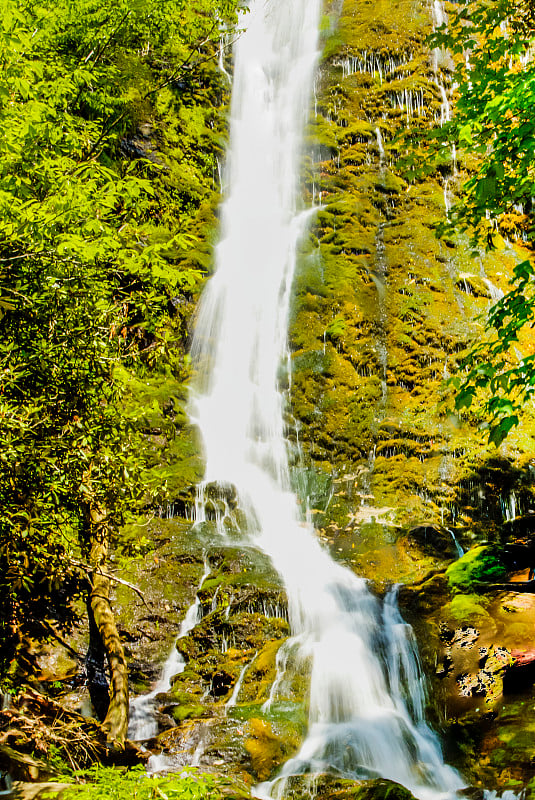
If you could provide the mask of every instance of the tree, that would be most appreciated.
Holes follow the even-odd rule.
[[[469,171],[457,202],[441,231],[455,229],[468,232],[475,247],[495,248],[500,236],[519,240],[531,250],[533,238],[533,216],[535,165],[535,121],[533,114],[535,99],[535,64],[531,55],[535,31],[535,12],[529,4],[504,0],[461,0],[450,6],[449,21],[432,36],[431,46],[446,48],[454,57],[455,66],[452,78],[457,94],[454,118],[434,134],[436,160],[444,165],[454,144]],[[522,330],[535,324],[535,259],[529,254],[515,269],[510,291],[492,307],[487,324],[488,340],[475,344],[465,362],[468,372],[464,377],[455,379],[457,389],[456,406],[459,410],[469,407],[475,397],[483,397],[483,412],[489,426],[489,440],[497,446],[518,422],[522,407],[533,395],[535,388],[535,354],[519,341]]]
[[[202,257],[193,256],[213,185],[212,168],[221,143],[222,121],[216,110],[224,94],[214,61],[222,24],[235,24],[237,3],[232,0],[63,0],[50,5],[39,0],[0,0],[0,439],[0,628],[8,662],[25,631],[31,631],[43,614],[67,608],[73,596],[87,591],[92,628],[107,656],[111,675],[110,700],[104,723],[111,741],[122,747],[126,733],[128,698],[125,659],[110,607],[106,558],[111,538],[129,509],[139,509],[150,500],[147,482],[147,448],[132,391],[135,379],[171,360],[176,337],[171,299],[200,285],[204,274]]]

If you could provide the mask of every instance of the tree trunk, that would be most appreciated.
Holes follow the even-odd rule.
[[[85,661],[87,680],[91,701],[98,720],[103,723],[107,714],[110,702],[107,662],[107,657],[100,632],[95,621],[91,605],[91,594],[89,590],[87,600],[87,609],[89,624],[89,642]]]
[[[110,674],[109,703],[103,723],[103,727],[107,734],[108,743],[113,747],[123,749],[127,734],[129,705],[128,692],[128,673],[124,651],[115,622],[110,603],[110,579],[101,574],[106,562],[108,550],[108,530],[106,513],[93,505],[88,510],[90,554],[89,563],[93,569],[88,606],[90,613],[90,625],[94,622],[106,654]]]

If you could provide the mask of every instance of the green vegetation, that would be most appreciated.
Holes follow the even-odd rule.
[[[128,800],[154,800],[165,797],[171,800],[214,800],[221,795],[212,776],[198,773],[193,770],[185,770],[180,774],[167,776],[147,775],[143,766],[135,767],[127,771],[114,768],[96,765],[85,774],[86,783],[73,785],[72,789],[67,787],[61,794],[62,800]]]
[[[472,548],[459,559],[449,566],[446,573],[450,586],[454,589],[461,592],[473,592],[483,583],[489,583],[504,580],[506,569],[496,549],[486,545]]]
[[[469,373],[455,380],[458,393],[456,403],[458,410],[470,407],[475,396],[482,399],[482,416],[489,431],[489,441],[498,445],[519,422],[523,406],[532,398],[535,387],[535,353],[526,332],[535,323],[535,295],[533,291],[535,264],[531,251],[533,236],[532,210],[535,167],[535,123],[532,112],[535,96],[535,64],[532,57],[533,31],[533,9],[520,2],[464,0],[454,6],[447,25],[430,38],[433,45],[446,48],[456,58],[452,81],[459,86],[454,118],[438,134],[435,163],[448,161],[447,154],[455,144],[466,172],[460,197],[442,231],[468,231],[474,245],[492,249],[503,247],[504,238],[518,241],[529,249],[519,256],[509,290],[492,308],[486,325],[487,337],[474,346],[465,362]]]
[[[40,625],[44,605],[60,617],[71,598],[84,589],[88,573],[96,626],[113,623],[109,607],[96,607],[96,583],[103,598],[109,594],[109,579],[97,574],[105,565],[108,540],[128,512],[151,503],[151,438],[157,416],[156,433],[174,436],[176,414],[155,398],[148,419],[140,389],[155,373],[183,380],[188,374],[181,347],[193,292],[197,290],[209,262],[206,235],[214,224],[214,169],[225,128],[220,112],[226,94],[215,61],[221,26],[236,21],[235,0],[140,0],[132,1],[61,0],[51,5],[37,0],[0,0],[0,360],[2,375],[0,402],[0,627],[3,657],[8,663],[25,632]],[[116,631],[111,630],[117,664],[124,660]]]
[[[453,597],[452,601],[445,606],[444,611],[444,615],[447,619],[451,619],[458,625],[464,625],[471,624],[476,625],[481,623],[481,621],[489,617],[487,612],[481,602],[481,598],[475,594],[458,594]],[[452,585],[458,588],[460,584],[455,584],[454,580],[450,580]]]
[[[0,0],[0,358],[3,381],[0,401],[0,629],[3,688],[18,688],[22,658],[43,638],[44,622],[68,623],[74,598],[90,599],[92,669],[106,671],[105,655],[112,665],[111,709],[106,710],[107,755],[125,738],[128,654],[135,691],[147,690],[209,563],[211,571],[198,594],[204,618],[179,644],[188,663],[159,702],[162,725],[157,747],[187,757],[202,742],[206,761],[257,781],[270,776],[299,745],[307,728],[308,661],[280,686],[270,711],[262,710],[286,655],[280,649],[289,634],[284,593],[272,568],[240,546],[213,549],[210,521],[191,535],[185,519],[145,521],[156,505],[174,501],[179,514],[199,473],[199,448],[184,413],[189,365],[184,346],[198,293],[211,267],[211,246],[217,227],[217,160],[225,142],[226,79],[215,64],[221,28],[235,23],[234,0],[59,0],[50,7],[37,0]],[[322,24],[325,48],[303,184],[305,199],[321,191],[321,207],[301,249],[290,332],[293,354],[291,414],[307,463],[292,466],[292,484],[336,558],[383,589],[389,581],[414,580],[421,636],[433,670],[436,607],[454,626],[492,623],[491,605],[476,593],[506,575],[497,550],[480,546],[437,575],[453,545],[447,528],[443,552],[433,543],[424,557],[396,525],[457,524],[463,546],[495,536],[505,504],[526,511],[532,501],[531,439],[521,469],[517,457],[490,466],[477,428],[456,415],[443,378],[457,373],[491,295],[484,273],[503,288],[515,256],[500,249],[494,273],[469,259],[468,237],[435,238],[434,229],[443,217],[452,142],[456,142],[461,175],[484,183],[450,217],[485,244],[499,247],[504,236],[530,238],[531,199],[523,177],[513,207],[497,205],[503,180],[514,184],[514,157],[495,176],[479,173],[480,155],[498,136],[502,111],[512,136],[517,127],[493,94],[488,125],[469,124],[470,114],[487,114],[482,98],[510,68],[504,55],[497,74],[484,75],[485,18],[491,40],[513,49],[521,45],[490,28],[490,12],[503,13],[503,3],[492,4],[462,30],[458,20],[476,4],[457,5],[448,35],[477,36],[471,51],[481,96],[473,107],[464,98],[462,80],[459,116],[440,133],[437,158],[428,162],[419,143],[412,154],[428,171],[410,184],[398,174],[399,130],[436,127],[440,114],[439,74],[448,83],[446,59],[434,71],[424,42],[432,24],[427,5],[407,0],[349,0],[330,6]],[[517,368],[516,401],[497,364],[510,368],[514,345],[531,351],[522,326],[531,319],[531,261],[521,257],[516,286],[490,314],[499,335],[488,350],[476,350],[457,408],[490,386],[498,422],[491,440],[498,442],[532,384]],[[210,797],[231,793],[200,777],[149,778],[142,772],[97,768],[66,792],[71,797]],[[352,781],[331,786],[337,797],[408,797],[406,790],[384,781],[362,786]],[[35,658],[27,673],[64,704],[75,703],[69,671],[53,682]],[[512,642],[527,641],[529,628],[511,602],[502,612]],[[140,588],[132,603],[131,585],[119,584],[114,596],[118,625],[111,614],[108,570]],[[212,511],[223,501],[210,496]]]

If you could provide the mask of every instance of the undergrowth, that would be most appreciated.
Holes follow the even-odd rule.
[[[216,789],[215,780],[209,775],[197,773],[192,770],[183,770],[180,774],[166,775],[148,775],[142,765],[125,770],[96,764],[82,774],[87,783],[75,784],[61,793],[62,800],[214,800],[221,795]]]

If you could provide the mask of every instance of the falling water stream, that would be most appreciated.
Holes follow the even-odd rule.
[[[220,485],[222,493],[234,486],[244,518],[243,535],[270,556],[286,585],[296,661],[311,663],[308,734],[298,754],[285,764],[277,780],[257,787],[259,797],[284,795],[285,780],[289,775],[328,772],[351,778],[383,776],[404,784],[419,798],[453,797],[462,784],[460,776],[443,762],[438,739],[425,722],[423,683],[410,627],[400,618],[394,591],[382,602],[370,593],[365,581],[335,562],[319,544],[310,525],[303,521],[295,495],[291,492],[283,416],[284,397],[279,387],[281,364],[288,364],[287,329],[291,287],[297,244],[312,212],[298,208],[298,172],[303,134],[317,59],[321,0],[255,0],[244,20],[246,28],[236,47],[230,145],[227,168],[228,196],[222,208],[222,236],[216,252],[216,271],[202,298],[193,349],[200,380],[192,401],[192,417],[202,433],[206,459],[205,486]]]
[[[128,731],[128,737],[134,741],[144,741],[158,734],[158,723],[153,713],[158,695],[168,692],[172,685],[173,678],[184,670],[185,664],[183,656],[179,653],[175,641],[159,678],[149,694],[136,697],[130,704],[130,713]],[[187,635],[198,623],[201,613],[200,601],[197,593],[194,601],[188,610],[181,624],[177,640]],[[210,563],[205,559],[205,569],[198,588],[200,590],[205,580],[210,574]]]

